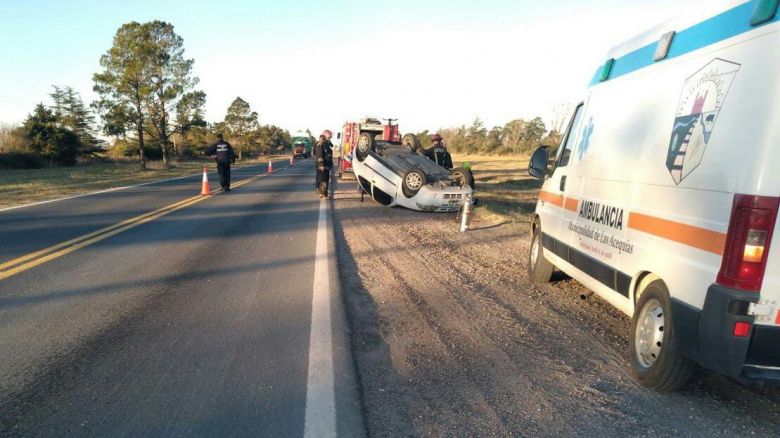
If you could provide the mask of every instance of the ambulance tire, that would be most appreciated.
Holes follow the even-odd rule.
[[[529,253],[528,272],[530,280],[535,283],[548,283],[552,277],[555,267],[555,266],[544,257],[544,249],[542,243],[542,237],[541,226],[537,221],[537,225],[534,228],[531,245]]]
[[[357,144],[355,148],[355,156],[359,162],[363,162],[368,156],[370,151],[375,149],[374,138],[374,134],[365,132],[360,134]]]
[[[668,290],[662,281],[656,280],[649,284],[642,292],[635,308],[631,323],[630,340],[630,358],[633,374],[642,386],[661,392],[670,392],[678,390],[685,386],[691,378],[696,365],[681,353],[678,347],[674,331],[673,315],[671,309],[671,301]],[[642,339],[657,341],[639,346],[637,341]],[[657,355],[653,350],[653,345],[659,349]],[[647,358],[652,358],[652,363],[647,363]]]

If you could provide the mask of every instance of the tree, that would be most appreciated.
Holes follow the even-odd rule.
[[[194,126],[198,126],[205,127],[207,124],[204,119],[204,108],[206,100],[206,94],[202,91],[195,91],[182,96],[176,106],[176,121],[175,132],[184,132]]]
[[[102,132],[107,135],[127,140],[127,131],[132,128],[134,122],[133,113],[133,109],[125,103],[104,99],[92,103],[93,110],[99,115],[102,121]]]
[[[180,121],[178,116],[199,116],[202,121],[202,107],[205,102],[205,92],[186,93],[198,83],[198,78],[192,75],[193,60],[184,58],[183,39],[174,32],[174,26],[166,22],[156,20],[142,25],[142,37],[149,42],[150,52],[148,68],[152,92],[147,96],[147,108],[150,120],[147,133],[159,143],[162,149],[164,167],[168,167],[169,159],[170,135],[191,125],[192,119]],[[177,112],[177,127],[171,128],[170,113],[175,108]]]
[[[196,91],[185,94],[179,101],[176,106],[176,115],[175,126],[172,133],[182,136],[193,128],[197,127],[206,128],[208,123],[204,120],[204,109],[206,98],[206,94],[202,91]],[[174,142],[174,148],[177,155],[181,155],[181,151]]]
[[[547,131],[545,124],[541,117],[536,117],[527,124],[526,130],[526,134],[525,139],[533,141],[537,141],[542,138]]]
[[[100,95],[105,107],[109,108],[108,114],[115,116],[121,112],[128,111],[126,115],[134,128],[138,139],[140,166],[145,169],[144,138],[144,131],[147,117],[144,106],[149,100],[154,88],[151,69],[155,51],[153,42],[148,36],[147,28],[137,22],[123,24],[118,30],[114,37],[112,47],[99,59],[103,71],[93,75],[94,91]],[[122,110],[110,111],[117,108]],[[117,123],[115,118],[112,123]]]
[[[429,134],[429,130],[425,130],[415,134],[422,149],[429,149],[432,144],[431,134]]]
[[[258,130],[259,134],[259,144],[263,151],[269,153],[277,152],[291,147],[291,137],[288,131],[273,125],[261,126]]]
[[[69,129],[58,126],[58,120],[53,110],[46,108],[42,103],[37,105],[33,112],[25,121],[23,127],[25,135],[30,143],[30,149],[49,161],[64,165],[74,165],[80,149],[82,145],[77,135]]]
[[[81,153],[92,152],[101,142],[96,136],[93,128],[95,121],[94,115],[90,109],[84,105],[81,95],[70,87],[61,88],[57,86],[53,86],[54,90],[50,95],[53,101],[52,109],[57,120],[58,126],[69,129],[77,135],[82,145],[82,149]]]
[[[222,132],[228,136],[238,152],[238,158],[242,159],[242,154],[249,145],[249,141],[248,135],[259,127],[258,116],[257,112],[252,112],[249,103],[245,101],[241,98],[237,97],[228,108],[224,121],[224,129],[228,132]]]

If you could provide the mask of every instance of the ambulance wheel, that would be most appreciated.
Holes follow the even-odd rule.
[[[555,266],[544,257],[544,249],[542,243],[542,239],[541,224],[536,224],[538,225],[534,228],[529,256],[528,270],[529,278],[536,283],[548,283],[552,276]]]
[[[695,365],[679,351],[674,328],[669,292],[662,281],[658,280],[649,284],[642,292],[636,306],[631,325],[630,342],[630,359],[634,376],[645,387],[661,392],[675,391],[683,387],[691,378]]]
[[[355,150],[355,155],[358,161],[362,162],[369,156],[369,151],[374,150],[375,146],[374,141],[374,135],[369,133],[364,132],[360,134]]]
[[[409,198],[413,198],[427,182],[427,177],[423,171],[419,169],[412,169],[404,175],[402,183],[402,190],[405,197]]]
[[[458,183],[459,187],[464,187],[467,183],[473,190],[475,187],[475,182],[473,174],[471,170],[461,167],[452,170],[452,175]]]
[[[408,133],[403,136],[402,140],[402,144],[410,149],[411,152],[418,152],[420,149],[420,144],[417,136],[411,133]]]

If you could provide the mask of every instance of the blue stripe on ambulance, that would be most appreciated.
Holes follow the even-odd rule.
[[[750,1],[713,17],[678,33],[674,39],[666,59],[678,57],[719,42],[743,34],[758,27],[749,24],[754,11],[755,1]],[[613,65],[609,79],[613,79],[655,64],[654,57],[657,41],[645,46],[616,59]],[[596,72],[590,84],[592,86],[600,84],[601,66]],[[780,20],[780,13],[764,24],[774,23]]]

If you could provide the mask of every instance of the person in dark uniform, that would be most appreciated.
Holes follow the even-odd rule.
[[[430,148],[423,150],[423,155],[427,157],[445,169],[452,170],[453,165],[451,156],[443,142],[441,135],[437,134],[433,135],[433,144]]]
[[[235,161],[235,152],[231,145],[226,141],[224,139],[222,134],[217,134],[219,140],[213,145],[208,147],[205,152],[205,155],[210,156],[214,155],[220,177],[220,184],[223,190],[227,192],[230,191],[230,167]]]
[[[332,137],[332,132],[329,130],[324,130],[314,148],[314,154],[317,160],[316,186],[321,198],[328,198],[328,193],[330,176],[330,172],[333,165],[332,152],[333,145],[330,140]]]

